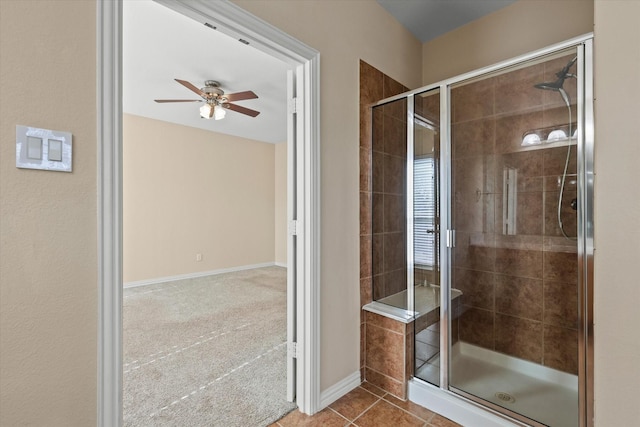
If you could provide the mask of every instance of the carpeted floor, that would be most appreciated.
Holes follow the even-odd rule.
[[[266,426],[293,409],[296,405],[286,401],[286,268],[268,267],[199,278],[125,289],[123,309],[124,387],[124,426],[129,427],[180,426],[199,427]]]

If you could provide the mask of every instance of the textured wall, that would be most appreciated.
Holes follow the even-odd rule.
[[[358,370],[360,304],[359,297],[359,169],[359,107],[358,84],[360,58],[412,88],[420,84],[421,62],[421,44],[379,5],[371,0],[329,1],[305,0],[294,1],[284,0],[257,1],[249,0],[235,0],[236,4],[279,28],[319,51],[321,56],[321,143],[321,289],[321,389],[325,390]]]
[[[0,2],[0,340],[0,426],[90,426],[96,423],[97,321],[96,108],[96,6],[94,1],[4,1]],[[15,168],[15,128],[17,124],[67,131],[73,133],[73,173],[66,173],[19,169]]]
[[[640,258],[640,193],[639,188],[640,130],[638,126],[638,100],[640,96],[640,29],[637,19],[640,14],[640,1],[595,1],[595,130],[596,134],[595,161],[596,182],[595,207],[595,403],[596,426],[635,425],[640,419],[640,407],[638,403],[637,388],[640,383],[640,370],[638,366],[640,359],[640,311],[638,307],[640,296],[638,265]]]
[[[423,84],[428,84],[505,60],[593,31],[593,0],[520,0],[515,3],[423,44]]]
[[[257,264],[274,262],[275,177],[274,173],[275,145],[126,114],[123,121],[123,173],[124,283],[134,281]],[[202,254],[202,261],[196,261],[196,253]]]

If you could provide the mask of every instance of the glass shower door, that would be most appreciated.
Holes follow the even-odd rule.
[[[409,157],[413,167],[413,233],[414,310],[416,318],[414,325],[415,342],[415,376],[436,385],[440,385],[440,316],[439,219],[439,177],[440,115],[440,89],[435,89],[414,95],[413,148],[413,153]]]
[[[494,408],[534,425],[578,426],[578,264],[577,231],[578,182],[577,175],[577,48],[561,52],[450,86],[451,172],[450,207],[451,228],[455,231],[455,246],[450,251],[451,325],[448,378],[450,390]]]

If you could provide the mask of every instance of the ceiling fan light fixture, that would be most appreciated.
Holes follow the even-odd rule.
[[[223,106],[219,104],[215,106],[215,107],[213,115],[215,120],[220,120],[224,118],[226,114],[226,112]]]
[[[214,115],[214,106],[208,103],[206,103],[201,107],[200,108],[200,114],[201,118],[209,119],[213,117]]]

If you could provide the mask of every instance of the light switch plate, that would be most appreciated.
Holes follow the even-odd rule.
[[[68,132],[57,131],[18,125],[16,127],[16,167],[21,168],[68,172],[72,172],[72,134]]]

